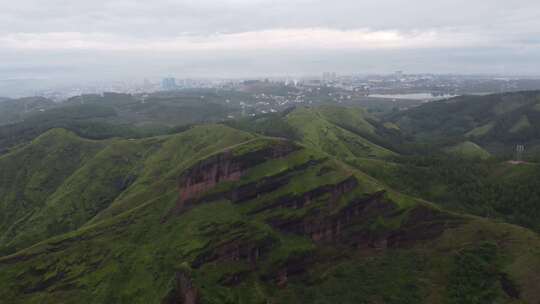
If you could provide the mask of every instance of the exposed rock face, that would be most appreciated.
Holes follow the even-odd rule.
[[[254,151],[239,155],[235,155],[232,151],[229,151],[217,154],[199,162],[186,171],[180,178],[179,183],[179,197],[176,209],[177,214],[181,212],[196,202],[201,199],[202,195],[213,188],[219,183],[227,181],[238,181],[247,169],[253,167],[271,159],[284,157],[290,153],[300,149],[300,146],[288,141],[278,141],[276,140],[274,144],[259,150]]]
[[[440,211],[426,206],[419,205],[410,211],[406,219],[399,229],[387,236],[388,247],[405,247],[413,245],[419,241],[423,241],[437,238],[447,229],[456,227],[460,225],[464,222],[464,219]]]
[[[293,175],[297,172],[301,172],[312,166],[314,166],[326,160],[324,159],[320,159],[316,160],[311,160],[305,163],[293,167],[278,174],[261,179],[261,180],[236,187],[226,194],[227,198],[236,203],[241,203],[257,197],[266,193],[272,192],[283,186],[287,185]]]
[[[314,213],[301,218],[271,218],[268,223],[273,227],[284,232],[308,236],[316,243],[338,243],[362,249],[368,249],[382,250],[388,248],[400,248],[412,245],[421,241],[438,238],[446,229],[460,225],[463,221],[459,218],[426,206],[420,205],[408,211],[401,209],[391,201],[386,198],[385,191],[381,191],[364,198],[354,200],[334,215]],[[290,259],[276,271],[270,274],[269,280],[273,280],[278,287],[285,287],[290,277],[304,272],[314,263],[313,256],[309,255]],[[377,219],[394,219],[398,217],[403,217],[403,222],[397,230],[390,228],[383,229],[379,231],[370,228],[370,224]],[[353,183],[342,183],[340,187],[334,187],[345,192]]]
[[[184,271],[178,271],[175,275],[174,284],[173,288],[161,302],[161,304],[196,304],[200,303],[200,298],[198,289],[194,285],[190,275]]]
[[[446,213],[424,206],[419,206],[411,210],[405,215],[405,219],[398,230],[391,230],[375,231],[365,228],[352,231],[346,230],[353,225],[365,225],[378,218],[390,218],[402,215],[404,211],[399,209],[394,203],[385,198],[385,190],[373,194],[366,198],[358,199],[351,202],[335,215],[309,216],[302,218],[285,219],[277,218],[270,219],[269,224],[275,228],[285,232],[309,236],[315,242],[339,242],[353,246],[374,248],[403,247],[411,245],[419,241],[433,239],[441,235],[447,229],[460,225],[463,221]],[[344,191],[350,186],[335,187]]]
[[[179,202],[184,203],[197,198],[204,192],[214,187],[219,183],[225,181],[235,181],[240,179],[244,169],[239,161],[235,161],[232,153],[226,152],[209,158],[189,169],[182,177],[180,182],[179,197]]]
[[[373,194],[373,195],[367,198],[354,201],[334,216],[310,217],[294,219],[270,219],[270,225],[285,232],[306,235],[316,242],[330,242],[340,240],[342,230],[349,224],[362,218],[369,218],[374,213],[372,209],[376,209],[378,215],[389,214],[395,210],[395,206],[391,203],[383,200],[384,195],[384,191]],[[337,185],[330,192],[334,194],[345,191],[354,185],[349,179]]]
[[[243,261],[248,263],[254,267],[256,266],[258,260],[262,258],[263,255],[271,249],[275,242],[272,238],[268,237],[258,240],[246,240],[238,239],[232,240],[219,244],[210,244],[210,247],[198,256],[192,264],[195,269],[206,263],[217,262],[222,262]]]
[[[278,287],[285,287],[287,284],[288,280],[288,276],[289,276],[287,268],[282,268],[284,269],[279,270],[276,276],[275,282]]]
[[[353,190],[358,184],[358,182],[354,176],[351,176],[340,183],[333,185],[324,185],[302,194],[298,196],[286,195],[279,198],[274,201],[252,211],[251,214],[254,214],[277,208],[291,208],[298,209],[310,204],[313,200],[326,194],[332,195],[328,202],[330,207],[343,195]]]
[[[296,255],[287,259],[284,263],[272,269],[268,272],[261,275],[261,279],[267,282],[270,282],[274,284],[278,287],[283,288],[287,287],[288,282],[289,278],[300,275],[305,274],[313,264],[317,263],[317,259],[313,252],[307,252],[304,254]]]
[[[248,169],[272,159],[282,157],[301,148],[288,141],[279,141],[274,145],[269,145],[258,150],[239,154],[229,151],[215,155],[197,163],[184,173],[179,180],[179,197],[175,212],[180,213],[197,203],[213,201],[225,198],[236,204],[254,202],[253,208],[245,210],[247,216],[262,216],[270,226],[282,232],[307,236],[315,243],[339,243],[350,247],[380,249],[404,247],[420,241],[436,238],[448,227],[459,225],[459,221],[448,214],[426,206],[420,205],[412,209],[402,209],[386,197],[385,190],[368,195],[349,200],[346,206],[338,204],[343,196],[355,190],[359,185],[358,180],[352,175],[335,184],[326,184],[300,194],[287,194],[264,202],[252,200],[265,193],[271,193],[287,185],[292,178],[309,167],[324,163],[324,159],[312,160],[288,169],[277,174],[244,184],[234,183],[218,190],[214,189],[219,183],[239,181]],[[237,225],[222,227],[213,227],[205,233],[222,237],[213,238],[191,263],[191,267],[198,268],[207,263],[245,262],[254,271],[260,262],[279,243],[269,234],[256,234],[250,233],[253,227]],[[284,288],[290,276],[296,275],[306,271],[315,261],[310,252],[302,256],[291,256],[264,279]],[[197,294],[189,279],[184,276],[177,276],[178,285],[176,299],[181,298],[183,302],[166,302],[169,303],[197,303]],[[239,272],[225,274],[219,281],[225,286],[236,286],[250,273],[244,269]],[[271,210],[283,208],[294,209],[305,208],[311,206],[307,212],[290,213],[286,212],[264,213]],[[317,176],[326,174],[333,168],[322,166]],[[387,223],[395,219],[400,222],[398,226],[392,226]],[[290,214],[302,214],[295,217]]]

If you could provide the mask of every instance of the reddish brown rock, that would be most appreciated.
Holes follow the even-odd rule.
[[[342,210],[335,215],[331,216],[315,217],[310,217],[294,219],[270,219],[270,224],[275,228],[288,233],[292,233],[306,235],[316,242],[332,242],[340,239],[342,234],[343,229],[354,221],[359,221],[370,218],[376,209],[376,215],[383,215],[391,213],[395,211],[395,207],[392,203],[384,200],[384,191],[373,194],[367,198],[355,200]],[[343,186],[337,187],[342,191],[351,186]],[[350,182],[345,183],[350,185]]]
[[[240,155],[235,155],[232,151],[228,151],[211,156],[197,163],[183,173],[179,180],[179,196],[177,204],[175,208],[175,213],[180,213],[188,208],[193,204],[204,198],[204,195],[220,183],[228,181],[238,181],[245,172],[248,169],[271,159],[280,158],[285,156],[292,152],[300,149],[300,146],[284,140],[276,140],[275,143],[267,147]],[[225,193],[218,193],[215,195],[226,197],[231,195],[227,192]],[[210,197],[215,200],[218,197]],[[205,199],[210,200],[210,198]]]
[[[246,262],[255,267],[259,259],[261,259],[263,255],[271,249],[275,242],[275,240],[269,237],[257,240],[250,240],[236,239],[217,244],[211,243],[208,248],[199,255],[192,264],[195,269],[206,263],[219,262],[226,262],[241,261]]]
[[[277,208],[288,208],[297,209],[302,208],[310,204],[313,200],[326,194],[330,194],[329,205],[330,209],[341,196],[353,190],[358,184],[358,182],[354,176],[351,176],[346,179],[334,185],[324,185],[304,193],[301,195],[286,195],[278,198],[274,201],[257,208],[250,212],[252,214],[260,213],[269,210]]]

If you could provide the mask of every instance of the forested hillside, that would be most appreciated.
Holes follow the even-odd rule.
[[[533,157],[537,154],[540,143],[540,92],[536,91],[497,94],[484,96],[463,96],[437,102],[432,102],[410,110],[391,115],[388,119],[399,126],[404,133],[413,135],[418,141],[426,141],[440,145],[454,145],[461,142],[472,141],[495,154],[511,156],[516,144],[524,144],[529,152],[528,156]]]
[[[0,157],[2,225],[0,269],[0,295],[9,303],[112,303],[297,303],[301,302],[356,303],[358,299],[391,303],[465,303],[473,299],[483,302],[538,302],[540,298],[536,284],[540,270],[540,239],[537,233],[520,227],[449,211],[395,190],[414,193],[413,178],[398,170],[391,175],[399,181],[402,177],[410,179],[405,188],[370,168],[362,168],[355,160],[390,163],[399,154],[368,141],[360,133],[377,134],[378,124],[365,121],[361,111],[340,120],[342,128],[333,122],[340,109],[296,109],[282,117],[295,132],[296,141],[263,136],[220,125],[196,126],[176,134],[136,139],[88,140],[64,130],[54,129]],[[442,174],[433,173],[434,181]],[[410,166],[422,166],[411,161]]]

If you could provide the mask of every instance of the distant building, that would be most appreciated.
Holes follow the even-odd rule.
[[[176,90],[178,87],[176,83],[176,79],[172,77],[167,77],[169,78],[164,78],[162,81],[162,89],[168,91],[172,90]]]

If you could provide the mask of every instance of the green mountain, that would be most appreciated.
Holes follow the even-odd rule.
[[[74,174],[82,164],[97,153],[106,144],[82,139],[64,130],[53,130],[39,137],[26,146],[0,158],[0,202],[1,206],[0,235],[1,244],[3,248],[15,234],[21,223],[29,218],[34,213],[44,206],[45,200],[54,193],[70,175]]]
[[[384,124],[361,108],[355,107],[343,107],[325,105],[316,107],[297,107],[283,113],[264,115],[226,123],[233,127],[270,136],[282,137],[296,140],[309,147],[323,151],[334,157],[344,161],[360,157],[370,157],[379,158],[397,155],[398,146],[401,140],[399,132],[389,126]]]
[[[389,121],[399,125],[400,129],[405,133],[414,135],[418,140],[451,145],[466,141],[471,141],[496,154],[511,154],[516,144],[525,144],[530,154],[535,154],[540,147],[540,92],[536,91],[497,94],[484,96],[463,96],[437,102],[433,102],[402,112],[396,113],[389,117]]]
[[[266,133],[274,124],[293,132],[290,139],[264,136],[222,125],[199,125],[176,134],[142,138],[94,140],[83,139],[68,131],[54,129],[0,157],[0,211],[1,216],[0,299],[7,303],[422,303],[539,303],[538,283],[540,279],[540,238],[537,233],[514,225],[448,211],[423,200],[395,191],[386,178],[380,179],[369,170],[361,170],[357,160],[392,166],[386,158],[398,157],[396,151],[383,147],[395,130],[394,126],[378,122],[362,110],[324,108],[300,108],[254,125]]]
[[[218,93],[213,90],[203,90],[187,91],[175,92],[160,92],[140,95],[136,95],[115,93],[103,93],[102,95],[92,94],[77,96],[71,98],[64,102],[65,105],[97,105],[111,107],[116,113],[115,117],[108,120],[108,122],[120,124],[132,124],[138,126],[143,126],[152,125],[173,127],[179,125],[213,121],[223,119],[230,113],[235,112],[236,109],[223,105],[223,99],[228,98],[231,93],[223,92]]]
[[[224,105],[221,99],[235,94],[226,92],[216,93],[212,91],[191,91],[173,93],[157,93],[133,96],[128,94],[106,93],[102,95],[84,95],[73,97],[61,103],[56,104],[43,98],[28,98],[0,102],[0,154],[4,154],[18,145],[25,144],[50,129],[61,128],[69,130],[84,138],[93,139],[102,139],[118,137],[126,138],[140,138],[163,134],[169,134],[185,128],[191,124],[220,121],[226,119],[228,115],[239,111],[235,106]]]
[[[493,218],[520,225],[540,232],[540,203],[540,166],[536,163],[524,163],[518,164],[503,162],[493,158],[485,159],[476,156],[443,153],[430,156],[401,156],[385,161],[374,159],[359,158],[350,163],[361,170],[392,188],[409,195],[437,203],[441,207],[458,212]]]
[[[478,145],[470,141],[464,141],[466,142],[459,143],[455,145],[444,148],[443,151],[449,154],[459,156],[465,158],[488,159],[486,158],[492,157],[490,153]]]
[[[118,209],[122,205],[120,194],[127,195],[132,194],[129,190],[141,187],[140,183],[160,178],[163,173],[159,171],[165,159],[177,166],[202,152],[208,152],[228,146],[251,136],[228,129],[216,129],[199,127],[186,134],[175,136],[133,140],[92,141],[80,138],[68,131],[57,129],[49,131],[23,147],[0,158],[0,170],[3,174],[0,200],[5,208],[2,233],[2,243],[4,250],[20,249],[45,238],[76,229],[109,207]],[[148,167],[151,171],[144,170],[147,161],[153,165]],[[182,160],[177,159],[182,154]]]
[[[367,114],[361,109],[333,107],[328,106],[316,108],[301,108],[291,112],[285,117],[288,124],[292,126],[301,142],[310,147],[321,150],[340,159],[348,159],[361,156],[380,157],[395,155],[395,153],[374,143],[367,139],[361,135],[375,135],[376,128],[371,123],[367,121],[365,117]]]
[[[39,97],[32,97],[16,99],[1,98],[0,96],[0,125],[2,125],[19,122],[29,116],[51,108],[55,106],[54,102],[45,98]]]

